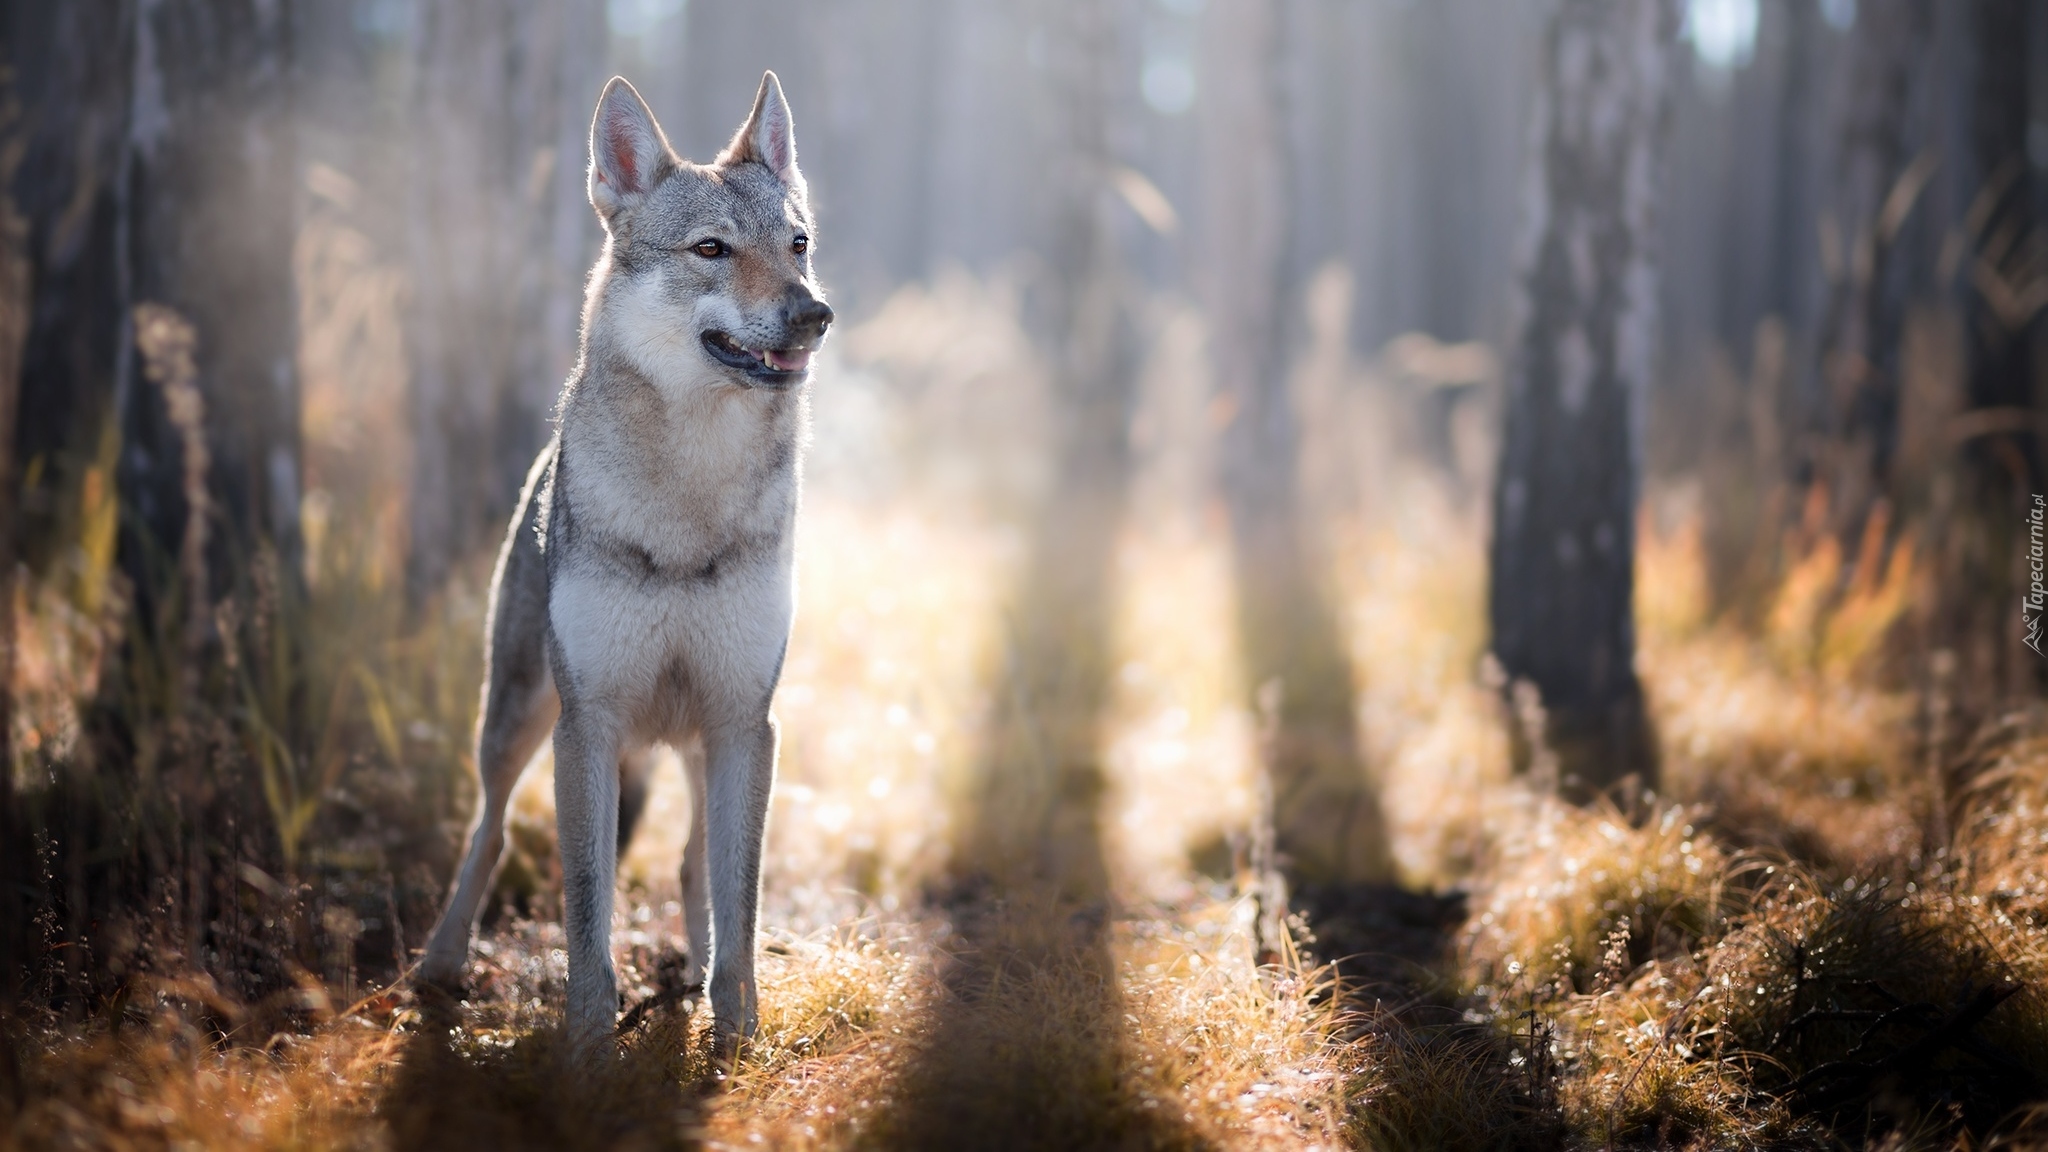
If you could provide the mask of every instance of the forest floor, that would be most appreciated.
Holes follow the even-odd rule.
[[[997,882],[952,866],[964,843],[1016,814],[976,808],[981,766],[1030,761],[1030,749],[989,750],[990,732],[1030,744],[1030,725],[998,727],[1000,670],[1018,645],[1004,596],[1025,543],[967,502],[835,496],[833,444],[859,413],[826,410],[800,541],[801,610],[777,707],[784,740],[765,871],[759,1034],[733,1069],[716,1069],[700,1044],[709,1013],[687,1004],[645,1012],[613,1061],[571,1068],[557,1058],[565,953],[549,904],[553,810],[545,759],[517,793],[506,882],[523,897],[488,919],[473,954],[468,1000],[430,1004],[406,987],[304,986],[292,1024],[163,975],[108,1013],[11,1021],[0,1054],[0,1145],[27,1148],[1750,1148],[2031,1146],[2048,1062],[2048,718],[1989,717],[1974,735],[1949,720],[1943,675],[1884,675],[1884,636],[1902,612],[1911,566],[1866,564],[1844,590],[1841,550],[1811,548],[1751,628],[1709,621],[1696,517],[1645,518],[1639,601],[1642,669],[1662,750],[1662,786],[1620,808],[1573,808],[1509,766],[1512,713],[1483,668],[1483,534],[1470,498],[1424,475],[1392,481],[1327,540],[1359,693],[1359,728],[1399,870],[1383,884],[1294,892],[1290,942],[1258,962],[1256,877],[1245,867],[1260,741],[1235,656],[1229,550],[1217,516],[1182,493],[1199,471],[1168,456],[1146,457],[1104,594],[1109,672],[1090,708],[1101,786],[1069,800],[1069,818],[1023,836],[1045,857],[1031,882]],[[683,945],[675,873],[688,798],[671,762],[624,861],[614,939],[629,1003],[658,996]],[[1198,401],[1160,419],[1204,419]]]
[[[977,675],[992,639],[986,575],[1003,546],[904,517],[882,531],[819,507],[807,515],[804,615],[782,698],[786,743],[767,871],[761,1034],[731,1073],[714,1071],[696,1041],[706,1013],[659,1009],[627,1036],[618,1062],[566,1073],[554,1060],[564,957],[552,919],[500,918],[477,944],[470,1000],[435,1007],[400,989],[338,1006],[317,1027],[229,1045],[207,1040],[168,998],[150,1026],[18,1029],[4,1136],[20,1147],[952,1147],[1311,1148],[1980,1146],[2025,1132],[2048,1050],[2048,935],[2041,927],[2048,749],[2027,720],[1971,751],[1970,792],[1945,798],[1947,840],[1937,842],[1918,697],[1782,668],[1761,641],[1702,626],[1688,603],[1689,537],[1649,542],[1645,612],[1644,667],[1663,741],[1667,788],[1633,813],[1563,806],[1507,768],[1507,718],[1473,671],[1474,542],[1402,540],[1398,526],[1349,548],[1348,617],[1364,679],[1364,724],[1402,871],[1401,884],[1296,894],[1298,953],[1262,967],[1253,958],[1253,903],[1227,843],[1251,808],[1254,737],[1230,672],[1226,619],[1227,559],[1216,540],[1170,528],[1125,540],[1116,645],[1121,657],[1101,729],[1108,779],[1094,828],[1108,890],[1091,903],[1046,890],[939,885],[975,734]],[[616,937],[629,998],[652,996],[682,935],[673,870],[685,797],[671,765],[625,866]],[[545,852],[549,789],[539,769],[520,792],[517,841]]]

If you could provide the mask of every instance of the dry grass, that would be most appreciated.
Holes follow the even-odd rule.
[[[708,1135],[730,1146],[757,1143],[786,1148],[841,1147],[870,1131],[937,993],[927,936],[892,925],[893,935],[879,935],[882,926],[870,923],[803,940],[777,940],[761,958],[762,1025],[751,1051],[709,1118]]]
[[[1486,897],[1475,904],[1462,951],[1486,982],[1571,992],[1614,981],[1653,961],[1687,955],[1705,935],[1722,926],[1727,856],[1694,826],[1695,813],[1675,805],[1637,825],[1607,805],[1585,811],[1546,798],[1524,797],[1495,847],[1496,861],[1477,887]]]
[[[2044,1086],[2040,890],[2038,718],[2015,716],[1939,776],[1929,773],[1920,699],[1851,675],[1846,626],[1835,631],[1834,664],[1816,647],[1788,660],[1780,638],[1746,636],[1706,620],[1695,530],[1682,522],[1677,533],[1646,532],[1643,664],[1663,742],[1668,798],[1640,818],[1567,808],[1512,786],[1488,791],[1486,859],[1473,878],[1473,913],[1460,948],[1468,998],[1519,1067],[1547,1061],[1550,1096],[1508,1104],[1466,1088],[1474,1113],[1548,1110],[1575,1139],[1635,1147],[1839,1147],[1843,1142],[1945,1148],[2024,1138]],[[1894,556],[1869,588],[1848,580],[1835,608],[1815,608],[1801,627],[1820,637],[1840,615],[1878,613],[1911,564]],[[1840,570],[1840,550],[1817,547],[1794,565],[1778,604],[1801,592],[1825,563]],[[1953,844],[1932,838],[1954,819]],[[1954,798],[1944,780],[1969,782]],[[1489,1145],[1469,1131],[1456,1143]]]
[[[1106,929],[1037,909],[1007,908],[984,917],[971,956],[958,938],[915,931],[887,937],[848,930],[809,940],[777,940],[762,959],[764,1025],[746,1061],[711,1107],[706,1133],[718,1143],[780,1147],[1077,1146],[1136,1140],[1141,1146],[1298,1148],[1329,1140],[1340,1113],[1338,1090],[1363,1057],[1334,1038],[1337,1015],[1310,973],[1261,971],[1251,963],[1249,905],[1228,900],[1121,920]],[[1020,1132],[1044,1138],[1020,1145]]]
[[[305,1037],[286,1034],[271,1048],[221,1047],[217,1038],[189,1022],[184,1012],[167,1009],[113,1031],[106,1026],[19,1028],[9,1038],[7,1057],[19,1072],[0,1143],[22,1148],[206,1148],[210,1149],[345,1148],[362,1146],[354,1120],[381,1089],[401,1038],[379,1029],[340,1028]]]

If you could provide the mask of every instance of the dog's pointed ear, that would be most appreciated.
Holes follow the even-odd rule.
[[[591,129],[588,192],[591,203],[607,225],[622,212],[636,205],[676,167],[677,161],[652,114],[633,86],[621,77],[614,77],[606,86],[600,98]]]
[[[772,70],[764,73],[751,114],[727,146],[721,159],[729,164],[753,161],[763,164],[786,185],[799,190],[803,189],[803,179],[797,166],[791,113],[778,79]]]

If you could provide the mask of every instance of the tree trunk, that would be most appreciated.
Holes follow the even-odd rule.
[[[1220,483],[1229,512],[1238,597],[1240,643],[1251,691],[1279,682],[1278,726],[1269,755],[1277,847],[1298,879],[1311,882],[1381,880],[1391,874],[1391,857],[1378,804],[1363,770],[1356,738],[1351,670],[1327,591],[1312,571],[1298,492],[1299,433],[1290,391],[1291,349],[1300,345],[1303,271],[1293,258],[1293,172],[1284,66],[1283,6],[1258,0],[1219,0],[1210,14],[1203,127],[1207,172],[1208,331],[1218,404],[1227,417],[1219,446]]]
[[[134,592],[135,635],[178,621],[187,649],[213,642],[213,605],[245,576],[259,550],[275,549],[270,574],[288,580],[297,571],[298,434],[292,253],[297,196],[290,3],[249,0],[86,0],[0,6],[9,70],[6,154],[19,159],[3,176],[12,212],[0,244],[0,298],[7,300],[0,347],[0,611],[13,612],[12,580],[23,542],[40,563],[85,552],[73,606],[97,618],[116,524],[122,525],[117,556]],[[89,749],[37,795],[0,845],[1,945],[20,958],[25,892],[62,914],[60,965],[74,982],[87,978],[84,943],[104,925],[99,911],[157,897],[164,856],[150,845],[151,800],[110,781],[138,779],[144,755],[113,755],[97,766]],[[163,718],[166,700],[153,696],[126,710],[122,693],[149,676],[98,675],[101,699],[87,735],[102,749]],[[118,659],[143,662],[175,654],[131,643]],[[206,896],[194,886],[182,894],[193,921],[202,921]],[[185,659],[183,688],[197,682],[199,661]],[[38,843],[46,855],[39,868],[26,855]]]
[[[1907,143],[1909,100],[1919,62],[1926,56],[1932,24],[1930,0],[1862,0],[1851,37],[1845,92],[1840,93],[1830,169],[1835,175],[1820,223],[1822,260],[1829,287],[1821,334],[1820,390],[1817,432],[1807,480],[1827,485],[1832,525],[1841,532],[1855,532],[1877,500],[1886,498],[1899,409],[1899,355],[1908,287],[1894,267],[1898,233],[1932,170],[1933,157],[1911,158]]]
[[[35,463],[36,483],[22,492],[17,541],[31,566],[40,569],[76,536],[62,494],[80,487],[79,468],[92,467],[112,408],[117,352],[127,320],[127,284],[116,252],[126,198],[121,179],[128,140],[133,23],[126,0],[83,0],[77,3],[0,5],[0,24],[13,74],[10,97],[19,101],[21,121],[8,127],[25,147],[19,164],[4,175],[14,206],[28,220],[30,278],[38,305],[29,316],[14,451],[24,468]]]
[[[17,484],[13,438],[21,382],[20,369],[31,304],[26,222],[15,210],[10,198],[0,197],[0,839],[6,842],[0,849],[0,955],[25,957],[21,893],[28,863],[21,849],[28,838],[20,817],[15,785],[13,681],[15,666],[15,601]],[[15,1004],[19,993],[20,965],[12,961],[0,966],[0,1010]]]
[[[132,354],[115,385],[123,432],[119,479],[122,500],[142,535],[123,541],[122,558],[144,612],[155,611],[154,593],[164,587],[163,558],[176,556],[187,600],[186,628],[205,629],[204,608],[229,589],[264,541],[277,549],[280,576],[296,573],[299,483],[296,311],[291,258],[298,204],[289,6],[253,0],[141,3],[136,12],[134,104],[129,122],[127,266]]]
[[[0,170],[0,840],[7,842],[0,850],[0,956],[25,957],[21,892],[28,862],[22,850],[27,832],[20,818],[15,782],[13,682],[15,669],[15,597],[19,490],[15,432],[21,392],[23,355],[33,310],[29,221],[20,214],[9,191],[15,172]],[[0,156],[21,156],[15,145],[24,129],[17,92],[0,92]],[[13,1005],[18,998],[21,964],[11,961],[0,965],[0,1010]],[[12,50],[14,29],[9,29],[5,46]]]
[[[1614,5],[1591,0],[1562,0],[1544,49],[1542,93],[1519,263],[1517,321],[1509,352],[1506,427],[1495,498],[1489,603],[1493,650],[1509,677],[1533,684],[1549,717],[1546,737],[1559,759],[1561,789],[1574,799],[1588,799],[1632,775],[1655,784],[1654,748],[1635,670],[1632,610],[1635,511],[1642,395],[1656,363],[1656,274],[1651,230],[1678,9],[1666,0]]]
[[[414,436],[407,585],[414,604],[440,588],[457,560],[496,543],[534,455],[546,438],[553,402],[573,361],[583,278],[595,255],[599,230],[582,188],[589,123],[602,82],[603,15],[562,0],[456,0],[419,8],[408,236],[415,300],[408,323]]]
[[[2030,102],[2030,85],[2043,83],[2033,52],[2048,15],[2028,0],[1978,0],[1972,11],[1976,61],[1970,100],[1970,146],[1976,195],[1965,222],[1970,244],[1962,275],[1970,414],[1961,419],[1997,429],[1967,441],[1961,451],[1957,515],[1944,526],[1961,569],[1943,582],[1943,640],[1964,646],[1969,679],[1995,695],[2021,692],[2040,683],[2045,665],[2019,643],[2011,605],[2028,597],[2025,620],[2042,620],[2043,612],[2028,595],[2034,578],[2026,533],[2031,493],[2042,492],[2041,387],[2048,382],[2048,324],[2042,320],[2048,295],[2048,267],[2043,264],[2042,170],[2028,159]]]
[[[77,541],[77,510],[60,497],[93,484],[80,471],[107,464],[97,452],[112,411],[118,348],[129,310],[121,247],[133,35],[132,6],[120,0],[82,0],[78,4],[0,4],[0,47],[9,73],[0,90],[0,154],[11,158],[0,179],[0,385],[0,611],[4,611],[0,696],[0,831],[0,955],[11,958],[0,972],[0,1004],[22,991],[33,941],[29,893],[49,890],[34,857],[37,838],[26,798],[15,791],[11,685],[14,576],[22,559],[39,569]],[[21,464],[32,461],[38,483],[24,487]]]

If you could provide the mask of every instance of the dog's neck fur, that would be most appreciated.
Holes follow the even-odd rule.
[[[559,421],[563,465],[556,500],[569,499],[580,530],[593,531],[645,550],[657,564],[694,566],[753,539],[788,538],[787,527],[796,510],[801,448],[807,424],[807,386],[784,391],[738,385],[705,357],[695,333],[659,321],[648,297],[662,289],[659,281],[613,277],[609,246],[590,277],[581,360],[561,399]],[[776,482],[786,470],[790,482]]]

